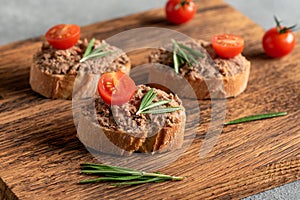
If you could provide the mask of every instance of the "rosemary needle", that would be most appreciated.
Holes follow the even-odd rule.
[[[257,120],[261,120],[264,119],[277,117],[287,115],[287,112],[276,112],[274,113],[269,113],[254,115],[244,117],[227,122],[224,123],[224,125],[229,125],[243,123]]]
[[[180,67],[178,56],[177,58],[176,47],[174,47],[173,54],[174,68],[175,72],[178,73],[179,73],[179,65]]]
[[[92,52],[92,47],[94,46],[95,38],[92,38],[88,44],[88,45],[85,52],[83,56],[83,58],[90,54],[91,50]]]
[[[147,113],[156,114],[160,114],[173,112],[183,109],[179,107],[168,107],[166,108],[153,109],[146,111],[148,110],[141,112],[145,114]]]

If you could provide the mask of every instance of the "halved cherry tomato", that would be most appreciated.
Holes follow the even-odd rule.
[[[121,105],[126,103],[131,99],[133,95],[136,90],[136,86],[134,82],[129,76],[124,73],[120,71],[116,72],[106,73],[101,76],[98,82],[98,90],[99,94],[105,103],[112,105]]]
[[[80,37],[80,28],[78,25],[72,24],[60,24],[51,28],[47,31],[45,35],[46,39],[50,45],[52,45],[54,48],[64,50],[70,48],[75,45],[78,41]]]
[[[236,56],[242,52],[244,48],[244,39],[241,37],[236,35],[230,34],[219,34],[212,37],[212,46],[218,56],[224,58],[232,58]]]
[[[196,12],[196,4],[191,0],[169,0],[166,5],[165,8],[166,16],[169,21],[175,24],[181,24],[186,22],[193,18]]]

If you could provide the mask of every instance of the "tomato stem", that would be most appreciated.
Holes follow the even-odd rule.
[[[174,9],[177,10],[181,7],[185,8],[184,7],[184,5],[188,5],[191,3],[189,1],[185,0],[181,0],[175,7]]]
[[[190,2],[185,0],[183,0],[180,2],[181,6],[188,5],[189,5]]]
[[[280,22],[276,16],[274,14],[274,19],[276,24],[277,30],[279,34],[283,34],[290,30],[290,31],[294,31],[297,26],[296,24],[289,27],[282,26],[280,23]]]

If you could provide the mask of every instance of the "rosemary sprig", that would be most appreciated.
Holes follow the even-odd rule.
[[[173,39],[172,38],[173,48],[173,55],[174,69],[176,73],[179,73],[179,68],[182,64],[186,63],[189,65],[187,66],[192,66],[192,63],[197,63],[197,58],[202,58],[206,57],[202,53],[184,45],[180,43],[179,43]]]
[[[114,186],[135,185],[147,183],[152,182],[160,182],[174,180],[182,180],[183,178],[184,177],[179,177],[166,175],[158,173],[150,173],[132,169],[102,164],[84,163],[85,164],[81,164],[81,173],[97,175],[102,176],[100,177],[91,179],[83,180],[79,182],[81,184],[101,182],[102,181],[116,182],[118,183],[112,184]]]
[[[92,39],[91,39],[85,51],[85,54],[84,52],[82,59],[78,62],[83,62],[89,59],[97,57],[102,57],[106,56],[112,52],[110,51],[103,51],[103,49],[108,45],[104,44],[97,48],[92,50],[93,47],[95,42],[95,38],[94,38]]]
[[[234,120],[227,122],[224,123],[224,125],[238,124],[241,123],[249,122],[251,121],[264,119],[277,117],[287,115],[287,112],[277,112],[275,113],[270,113],[255,115],[248,116],[244,117]]]
[[[160,108],[162,107],[157,108],[154,108],[157,107],[163,105],[164,105],[170,102],[170,100],[163,100],[153,103],[153,101],[157,95],[156,91],[155,93],[152,87],[146,94],[143,98],[141,102],[140,106],[137,112],[136,111],[136,115],[138,115],[142,113],[145,114],[147,113],[152,114],[159,114],[171,112],[172,112],[183,109],[180,107],[166,107]]]

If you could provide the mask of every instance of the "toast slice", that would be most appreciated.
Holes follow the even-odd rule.
[[[104,103],[100,97],[95,97],[95,104],[84,106],[80,115],[77,133],[80,140],[84,145],[97,151],[117,155],[130,155],[133,153],[161,153],[181,148],[183,143],[186,117],[185,111],[180,100],[177,95],[169,94],[159,89],[155,89],[157,96],[154,101],[161,100],[171,100],[167,106],[181,106],[182,109],[174,112],[155,115],[153,114],[135,114],[138,109],[142,98],[151,88],[144,85],[139,85],[132,99],[127,103],[121,106],[110,106]]]
[[[115,71],[119,70],[129,74],[131,66],[129,57],[118,48],[110,45],[103,41],[96,40],[94,46],[96,48],[103,44],[107,45],[104,50],[108,50],[113,53],[105,57],[90,60],[80,63],[80,61],[88,44],[87,39],[83,40],[79,40],[75,46],[66,50],[57,50],[50,46],[48,43],[44,42],[40,51],[35,54],[33,60],[30,70],[30,79],[29,81],[32,89],[43,96],[52,99],[72,99],[73,86],[77,75],[80,72],[88,74],[92,74],[99,75],[105,72]]]
[[[199,58],[199,63],[195,66],[188,66],[186,63],[181,66],[179,72],[189,83],[192,87],[198,99],[220,98],[220,99],[224,98],[235,97],[242,93],[246,89],[250,72],[251,64],[244,56],[240,54],[230,59],[224,59],[217,56],[214,51],[210,43],[200,40],[193,42],[187,42],[183,44],[205,55],[204,58]],[[173,56],[173,50],[169,48],[161,48],[151,53],[148,60],[152,63],[158,63],[172,67],[174,67]],[[160,75],[163,80],[165,75]]]

